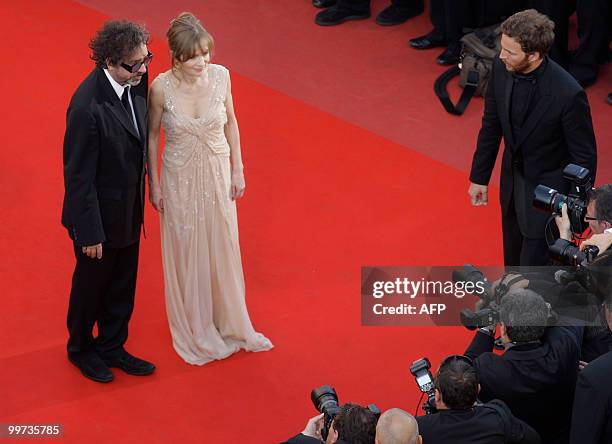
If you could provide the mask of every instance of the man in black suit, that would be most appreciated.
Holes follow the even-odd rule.
[[[417,418],[418,427],[424,443],[435,444],[449,443],[460,444],[539,444],[542,440],[533,428],[513,415],[509,408],[501,401],[497,400],[481,405],[475,405],[479,391],[478,376],[472,360],[465,356],[453,355],[446,358],[441,364],[435,379],[435,401],[438,412]]]
[[[532,207],[533,189],[541,183],[567,194],[570,182],[563,178],[562,171],[569,162],[588,168],[594,177],[596,164],[596,146],[588,101],[585,92],[574,79],[558,65],[546,56],[554,39],[553,22],[535,10],[526,10],[513,15],[502,23],[501,54],[494,64],[485,99],[485,109],[471,168],[469,194],[473,205],[485,205],[488,201],[488,186],[503,135],[505,148],[503,153],[500,190],[505,265],[547,265],[548,251],[544,232],[549,215]]]
[[[501,335],[505,348],[503,355],[493,353],[495,327],[479,329],[465,354],[473,360],[481,388],[478,398],[484,402],[499,399],[508,405],[514,415],[534,428],[540,435],[544,443],[564,443],[568,440],[574,391],[584,327],[574,326],[562,319],[556,326],[546,327],[549,309],[543,298],[531,290],[513,287],[502,299],[500,307]]]
[[[68,358],[86,377],[99,382],[109,382],[114,379],[109,367],[118,367],[132,375],[149,375],[155,370],[154,365],[131,355],[123,348],[128,336],[128,323],[133,310],[138,260],[140,232],[144,213],[143,203],[146,143],[147,66],[153,57],[147,50],[148,32],[138,25],[123,21],[108,21],[89,43],[96,66],[73,95],[68,109],[64,148],[64,177],[65,191],[62,220],[73,242],[76,264],[72,280],[67,323],[69,332]],[[98,334],[95,339],[91,331],[97,322]]]

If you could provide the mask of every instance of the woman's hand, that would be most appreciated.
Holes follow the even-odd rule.
[[[164,206],[161,188],[158,184],[157,186],[149,186],[149,200],[157,212],[164,213]]]
[[[242,169],[232,171],[231,184],[231,195],[232,201],[242,197],[245,191],[245,182],[244,175]]]

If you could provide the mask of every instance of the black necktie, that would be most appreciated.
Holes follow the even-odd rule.
[[[129,86],[125,87],[121,98],[121,102],[127,113],[130,118],[130,121],[132,121],[132,115],[131,108],[129,102]]]
[[[136,129],[136,130],[138,134],[138,131],[134,123],[134,119],[130,105],[129,100],[129,91],[130,87],[128,86],[129,87],[125,87],[121,99],[122,104],[126,111],[128,116],[129,121],[132,125],[132,127]]]

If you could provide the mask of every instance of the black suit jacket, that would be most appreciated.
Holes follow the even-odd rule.
[[[437,413],[416,418],[419,426],[419,432],[423,439],[423,443],[447,444],[538,444],[542,441],[534,429],[524,422],[515,417],[507,406],[502,401],[496,400],[492,402],[501,410],[505,412],[505,419],[502,418],[498,411],[489,406],[493,403],[478,406],[468,410],[442,410]]]
[[[562,326],[548,327],[541,344],[527,344],[510,348],[502,356],[492,353],[494,338],[478,331],[465,354],[473,359],[478,374],[481,387],[479,399],[486,402],[499,398],[508,405],[515,416],[531,425],[540,435],[544,443],[564,443],[568,441],[575,384],[584,327]]]
[[[612,351],[593,361],[579,374],[576,389],[572,420],[571,439],[571,444],[607,444],[612,442],[612,382],[610,378],[612,374]]]
[[[129,245],[139,240],[144,211],[144,179],[146,160],[146,117],[147,75],[143,75],[140,85],[131,88],[132,100],[140,134],[135,130],[132,117],[128,115],[102,68],[96,67],[76,90],[68,107],[66,130],[64,141],[64,178],[65,192],[62,215],[62,223],[77,246],[87,246],[103,243],[106,247],[119,248]]]
[[[505,147],[502,160],[500,184],[500,199],[504,215],[508,211],[513,195],[520,228],[523,235],[529,238],[543,238],[545,225],[549,215],[532,207],[533,191],[537,185],[543,184],[566,194],[570,186],[570,182],[563,178],[562,171],[570,162],[590,169],[594,180],[596,164],[596,145],[588,101],[585,92],[571,76],[552,60],[547,60],[545,68],[537,80],[537,102],[532,105],[532,110],[527,116],[518,138],[514,140],[511,128],[510,106],[513,78],[500,60],[496,58],[485,97],[485,107],[470,175],[470,182],[487,186],[492,173],[502,137]]]

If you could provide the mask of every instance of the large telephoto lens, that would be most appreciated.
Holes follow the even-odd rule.
[[[587,257],[587,256],[584,252],[580,251],[579,247],[572,243],[564,239],[557,239],[549,248],[549,253],[553,260],[567,265],[574,266],[581,264]]]
[[[311,393],[311,399],[316,409],[321,413],[328,413],[332,410],[336,410],[339,408],[338,403],[338,397],[336,391],[330,385],[324,385],[320,387],[313,389]]]
[[[556,190],[544,185],[539,185],[534,189],[533,204],[534,207],[550,213],[561,215],[561,208],[568,198]]]

